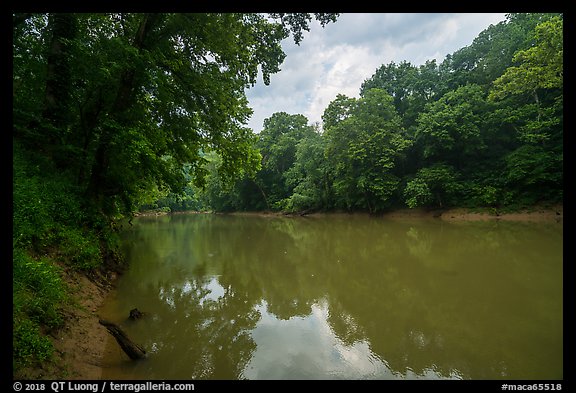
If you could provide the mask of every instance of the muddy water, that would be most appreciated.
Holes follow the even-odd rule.
[[[269,217],[196,214],[139,218],[125,234],[124,245],[130,268],[119,280],[117,290],[107,301],[100,315],[119,324],[133,340],[144,346],[150,355],[145,361],[130,361],[111,337],[108,343],[102,379],[561,379],[563,375],[563,311],[562,264],[563,232],[562,223],[477,222],[446,222],[436,219],[390,219],[359,216],[332,216],[308,218]],[[128,320],[129,311],[136,307],[147,314],[138,321]]]

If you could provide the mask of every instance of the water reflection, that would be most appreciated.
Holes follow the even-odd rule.
[[[330,323],[328,302],[324,300],[312,306],[310,314],[304,317],[293,317],[287,320],[278,319],[267,311],[267,306],[265,302],[257,306],[262,316],[252,333],[252,337],[258,347],[240,377],[250,379],[412,379],[438,379],[447,377],[437,373],[433,368],[425,370],[420,376],[409,370],[404,374],[390,370],[386,362],[371,350],[369,342],[364,338],[347,343],[335,334]],[[459,379],[459,374],[455,371],[448,378]],[[355,324],[350,318],[348,323]]]
[[[451,224],[436,220],[402,222],[364,217],[285,218],[196,215],[137,219],[135,228],[125,234],[130,269],[121,279],[116,295],[102,311],[108,319],[119,321],[134,339],[152,351],[145,362],[131,362],[111,343],[103,378],[158,379],[214,378],[219,379],[495,379],[562,379],[562,224],[545,225],[493,222]],[[124,320],[133,306],[148,312],[150,317],[134,322]]]

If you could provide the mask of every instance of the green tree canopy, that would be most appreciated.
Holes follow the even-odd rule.
[[[290,196],[294,185],[286,180],[285,174],[291,169],[296,160],[296,156],[297,146],[299,142],[315,133],[314,128],[308,124],[308,119],[301,114],[291,115],[285,112],[276,112],[271,117],[264,120],[264,128],[259,135],[259,141],[257,145],[260,149],[262,156],[262,170],[258,176],[258,180],[263,191],[267,196],[269,207]]]
[[[69,170],[94,205],[104,213],[133,210],[137,194],[156,187],[180,191],[187,183],[181,167],[188,163],[197,184],[201,184],[205,174],[203,152],[216,151],[222,158],[220,172],[229,178],[256,169],[260,158],[252,142],[251,131],[245,125],[251,113],[244,90],[255,83],[260,72],[266,84],[270,83],[270,75],[279,71],[285,55],[279,42],[291,35],[299,43],[313,16],[306,14],[261,14],[227,13],[223,14],[159,13],[149,14],[117,13],[113,14],[47,14],[13,15],[18,22],[14,30],[14,135],[32,148],[43,150],[63,169]],[[314,14],[322,25],[335,20],[336,14]]]
[[[424,158],[444,161],[460,169],[465,166],[467,160],[474,159],[476,154],[485,147],[482,138],[481,131],[483,127],[483,115],[486,111],[485,94],[479,85],[467,85],[447,93],[438,100],[426,106],[426,110],[419,115],[416,136],[417,141],[424,146]]]
[[[544,142],[551,137],[557,125],[561,124],[562,118],[563,96],[563,20],[559,15],[554,17],[537,25],[535,29],[535,45],[527,49],[518,51],[514,56],[514,60],[518,65],[509,67],[500,77],[495,80],[489,96],[490,100],[500,100],[510,96],[529,97],[531,102],[527,102],[523,105],[516,105],[520,117],[526,120],[521,127],[521,139],[535,143]]]
[[[381,210],[390,205],[391,198],[398,186],[400,180],[395,171],[396,164],[412,142],[407,137],[393,103],[393,97],[381,89],[370,89],[359,100],[346,100],[341,96],[338,101],[352,103],[350,116],[325,129],[327,141],[327,156],[331,163],[334,171],[334,192],[345,209],[365,209],[371,212]]]
[[[342,209],[376,211],[402,206],[445,207],[451,205],[498,208],[511,205],[526,206],[535,201],[551,201],[561,195],[563,151],[563,65],[562,16],[557,14],[529,13],[508,14],[505,20],[482,31],[471,44],[452,53],[439,65],[432,59],[417,67],[406,61],[381,65],[360,87],[360,98],[351,98],[339,93],[324,110],[322,131],[303,135],[290,134],[287,117],[294,121],[298,115],[277,114],[268,120],[267,128],[259,142],[265,168],[256,175],[257,182],[244,179],[241,187],[233,191],[240,205],[265,208],[264,200],[270,200],[276,208],[293,211]],[[302,119],[296,129],[304,128],[306,120]]]
[[[532,95],[539,89],[557,89],[563,87],[563,20],[560,16],[556,16],[537,25],[535,31],[536,45],[524,50],[516,52],[513,59],[517,66],[508,67],[504,73],[494,81],[494,87],[490,94],[490,98],[495,99],[502,98],[509,94],[521,94],[528,93]]]
[[[442,86],[442,82],[439,68],[435,60],[431,60],[420,66],[413,66],[410,62],[404,61],[399,64],[392,62],[377,69],[373,76],[362,83],[360,90],[361,97],[368,91],[373,88],[379,88],[384,90],[393,97],[394,106],[403,120],[404,127],[408,130],[413,127],[418,114],[423,110],[425,104],[435,99],[445,90]]]
[[[326,146],[326,139],[318,131],[308,135],[297,144],[296,157],[295,163],[285,174],[286,181],[289,186],[293,187],[292,195],[284,202],[284,209],[291,211],[299,211],[327,209],[333,205],[331,177],[331,168],[325,156]]]
[[[411,208],[420,206],[435,207],[442,207],[449,206],[453,201],[453,197],[459,188],[456,179],[456,174],[453,168],[442,164],[437,164],[433,166],[420,169],[414,178],[408,182],[404,191],[407,206]]]
[[[471,45],[462,48],[447,56],[440,66],[444,83],[449,89],[455,89],[468,83],[472,83],[487,87],[509,67],[513,64],[513,58],[516,52],[530,46],[533,41],[534,28],[539,23],[550,18],[555,14],[537,13],[512,13],[507,15],[506,20],[495,25],[491,25],[479,34],[473,41]]]

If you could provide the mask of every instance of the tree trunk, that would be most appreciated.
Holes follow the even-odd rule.
[[[108,172],[110,161],[110,147],[112,143],[114,131],[108,127],[104,127],[97,143],[94,161],[90,173],[90,178],[86,193],[92,197],[95,201],[97,206],[102,207],[103,200],[119,193],[117,185],[108,184]],[[129,66],[123,70],[120,79],[120,83],[116,91],[116,96],[113,105],[109,112],[109,116],[119,124],[123,125],[127,123],[126,113],[134,103],[139,82],[138,79],[138,74],[144,71],[133,66]],[[132,46],[139,51],[146,49],[149,44],[147,41],[148,37],[154,26],[160,18],[159,14],[144,14],[140,22],[138,29],[132,42]],[[111,212],[105,211],[106,215]]]
[[[44,153],[53,159],[57,166],[65,165],[69,158],[56,154],[68,143],[66,130],[70,125],[70,121],[72,90],[71,66],[72,60],[72,42],[77,34],[77,22],[75,14],[66,14],[57,13],[49,15],[48,29],[52,32],[46,56],[46,79],[44,89],[42,116],[43,121],[30,126],[43,136],[34,141]]]
[[[105,326],[108,331],[116,340],[124,352],[133,360],[141,359],[146,357],[146,351],[139,345],[131,341],[123,330],[115,324],[105,320],[99,320],[99,323],[104,326]]]
[[[260,191],[263,197],[265,202],[268,209],[268,210],[272,210],[271,209],[269,204],[265,193],[258,183],[257,184],[256,180],[252,179],[252,181],[257,187]]]
[[[49,26],[52,31],[52,37],[47,57],[47,73],[45,91],[43,117],[53,126],[57,128],[66,126],[72,92],[71,73],[71,46],[70,41],[75,38],[77,31],[77,25],[76,16],[72,14],[61,14],[57,13],[50,16],[49,21]]]

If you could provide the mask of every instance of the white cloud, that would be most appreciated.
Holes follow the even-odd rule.
[[[328,50],[320,55],[324,60],[324,64],[330,65],[320,77],[314,81],[311,87],[308,103],[303,114],[312,122],[320,120],[324,110],[331,101],[335,99],[338,94],[343,94],[350,97],[357,97],[362,83],[366,78],[366,75],[371,75],[381,63],[374,57],[370,55],[370,48],[363,46],[340,45]]]
[[[415,65],[423,64],[428,60],[443,61],[446,55],[471,44],[474,38],[491,24],[496,24],[505,19],[505,14],[366,14],[341,14],[337,21],[322,28],[315,21],[311,26],[310,32],[306,33],[300,46],[296,46],[290,37],[282,43],[287,57],[279,73],[272,76],[270,86],[263,86],[262,82],[246,92],[254,113],[248,125],[257,132],[261,130],[264,119],[276,112],[305,115],[312,122],[319,122],[326,106],[339,94],[357,98],[363,81],[371,77],[379,66],[393,62],[408,61]]]
[[[300,379],[346,379],[350,380],[371,379],[389,380],[396,379],[461,379],[458,370],[452,370],[448,377],[436,371],[433,364],[425,368],[421,374],[416,374],[409,369],[403,370],[391,370],[386,361],[371,349],[370,342],[366,340],[358,340],[352,343],[346,343],[337,335],[329,321],[330,309],[327,301],[323,300],[312,305],[310,313],[305,316],[295,316],[285,320],[279,319],[268,310],[268,304],[264,301],[256,308],[261,316],[254,329],[249,332],[256,346],[240,377],[248,379],[272,379],[277,380]],[[349,326],[357,325],[352,316],[341,315]],[[421,339],[422,333],[417,337]]]

